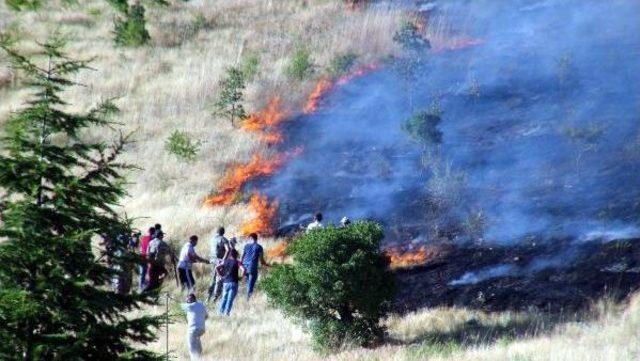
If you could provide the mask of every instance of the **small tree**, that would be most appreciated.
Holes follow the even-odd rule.
[[[289,248],[287,252],[293,256],[293,264],[277,266],[265,279],[263,284],[271,304],[281,309],[288,315],[302,321],[309,320],[306,324],[310,329],[315,343],[317,347],[334,349],[349,343],[364,345],[377,341],[383,336],[384,328],[379,323],[380,318],[384,316],[395,292],[394,278],[388,269],[389,259],[380,252],[380,241],[384,238],[381,226],[372,222],[358,222],[346,228],[337,228],[331,227],[315,230],[300,237]]]
[[[198,153],[201,145],[201,141],[194,141],[190,138],[188,133],[176,130],[171,133],[165,144],[165,147],[168,152],[174,155],[179,158],[187,161],[191,161],[195,160]]]
[[[221,116],[226,117],[230,120],[232,126],[235,126],[235,119],[245,119],[246,115],[242,102],[244,97],[243,92],[245,88],[245,80],[243,72],[239,69],[235,67],[231,67],[227,69],[226,78],[220,81],[220,92],[218,96],[218,99],[215,104],[215,110],[216,114]]]
[[[62,52],[63,41],[53,39],[44,44],[41,51],[31,60],[13,49],[9,42],[0,40],[0,47],[6,51],[16,68],[26,74],[34,91],[32,98],[24,108],[12,114],[7,121],[0,143],[0,188],[6,192],[0,194],[0,335],[0,360],[155,360],[159,357],[151,352],[136,349],[130,343],[146,343],[152,341],[160,320],[151,316],[138,317],[125,315],[143,303],[154,303],[147,295],[118,295],[107,287],[116,274],[113,265],[131,261],[130,257],[119,256],[124,245],[111,242],[101,252],[109,262],[93,253],[92,241],[102,237],[106,242],[128,230],[128,223],[118,216],[114,208],[125,193],[125,182],[120,172],[131,167],[116,161],[126,143],[126,137],[121,136],[112,144],[83,141],[82,136],[89,127],[106,127],[113,124],[107,119],[118,110],[111,102],[106,102],[85,113],[69,113],[61,96],[65,89],[75,84],[72,80],[79,71],[87,68],[87,62],[70,59]]]
[[[134,47],[144,45],[150,40],[150,36],[146,28],[145,11],[144,7],[137,2],[129,7],[126,3],[119,2],[116,8],[121,12],[122,16],[115,19],[114,26],[115,43],[122,46],[132,46]]]

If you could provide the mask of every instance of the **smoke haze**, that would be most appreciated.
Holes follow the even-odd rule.
[[[640,22],[640,2],[629,0],[605,1],[457,1],[437,2],[425,17],[432,49],[424,55],[424,65],[411,82],[392,63],[336,88],[323,99],[317,112],[294,119],[287,135],[287,147],[301,146],[304,152],[271,178],[255,186],[280,202],[280,223],[298,222],[313,211],[323,211],[328,220],[335,222],[343,216],[380,219],[387,227],[387,236],[398,241],[443,236],[465,241],[481,238],[491,242],[508,243],[530,237],[545,239],[564,237],[586,239],[614,234],[638,235],[636,225],[640,207]],[[403,124],[414,112],[435,107],[441,112],[442,145],[430,148],[431,157],[424,157],[424,149],[403,130]]]

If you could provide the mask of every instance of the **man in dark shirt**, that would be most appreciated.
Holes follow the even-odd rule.
[[[258,237],[256,233],[249,234],[250,242],[245,245],[241,261],[246,271],[247,281],[247,299],[251,298],[258,276],[258,269],[259,263],[266,267],[270,267],[264,259],[264,252],[262,246],[258,242]]]
[[[243,268],[243,273],[246,272],[242,264],[237,259],[237,251],[231,250],[223,263],[217,266],[216,270],[223,283],[223,290],[222,297],[219,308],[219,313],[222,315],[230,315],[234,300],[237,294],[239,277],[239,270]]]
[[[223,283],[221,278],[217,276],[216,267],[222,264],[226,258],[231,247],[229,241],[224,237],[225,231],[224,227],[219,227],[216,232],[216,234],[210,241],[210,263],[214,265],[212,276],[212,281],[208,291],[207,304],[212,298],[214,302],[222,295]]]

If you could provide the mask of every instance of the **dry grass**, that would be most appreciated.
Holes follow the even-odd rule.
[[[0,1],[0,29],[19,26],[24,40],[42,40],[56,29],[68,35],[70,52],[77,57],[96,57],[95,72],[82,73],[78,80],[89,86],[75,89],[67,94],[75,109],[84,109],[102,99],[118,95],[125,130],[135,132],[136,142],[126,149],[125,160],[142,166],[144,170],[130,174],[130,196],[122,204],[129,216],[142,217],[137,224],[141,228],[159,221],[175,241],[193,233],[208,236],[217,225],[225,225],[231,234],[236,233],[240,224],[252,216],[244,205],[205,209],[201,207],[202,198],[213,190],[229,162],[248,159],[252,153],[266,148],[251,135],[232,128],[226,121],[211,116],[211,108],[224,67],[235,64],[248,52],[260,56],[259,72],[247,90],[247,107],[251,110],[259,109],[274,95],[281,95],[292,110],[300,109],[304,97],[313,86],[314,79],[293,83],[283,74],[288,58],[296,46],[303,45],[311,52],[318,76],[337,53],[354,52],[363,63],[384,57],[394,51],[391,36],[402,14],[392,12],[364,11],[345,11],[338,1],[232,0],[176,2],[169,8],[152,8],[147,11],[154,45],[137,49],[114,49],[110,36],[114,12],[101,0],[94,0],[63,8],[57,4],[38,13],[11,13]],[[624,312],[613,309],[602,311],[595,321],[555,324],[543,316],[510,313],[488,314],[456,308],[425,310],[403,316],[395,315],[386,320],[392,341],[374,349],[351,349],[330,356],[314,353],[302,329],[268,307],[262,293],[247,304],[241,292],[232,317],[223,319],[213,314],[203,339],[206,360],[469,360],[555,360],[580,361],[640,359],[640,343],[636,342],[639,324],[640,298],[635,298]],[[187,131],[204,144],[196,162],[180,162],[164,150],[164,141],[174,129]],[[25,91],[5,65],[0,65],[0,122],[25,99]],[[180,359],[187,359],[183,321],[170,325],[170,347]],[[199,265],[195,271],[200,281],[199,294],[205,291],[209,270]],[[163,352],[165,335],[161,333],[158,341],[148,347]],[[208,244],[198,246],[200,253],[208,254]],[[142,312],[163,312],[160,307]],[[95,131],[91,137],[105,137]],[[176,289],[168,289],[177,296]]]

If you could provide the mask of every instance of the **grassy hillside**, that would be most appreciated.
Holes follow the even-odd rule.
[[[242,223],[254,216],[245,204],[209,208],[201,206],[204,198],[214,190],[229,163],[249,160],[256,151],[269,152],[268,147],[251,134],[231,126],[228,121],[211,115],[219,83],[227,66],[240,64],[250,55],[259,58],[258,72],[248,86],[246,107],[251,112],[261,109],[273,96],[280,96],[292,113],[302,111],[305,99],[333,58],[352,51],[363,65],[396,52],[392,37],[402,17],[402,13],[373,10],[347,10],[339,1],[235,0],[177,2],[166,8],[148,7],[148,26],[153,40],[150,46],[134,49],[117,48],[113,45],[111,32],[114,12],[105,2],[95,0],[64,7],[57,2],[37,13],[13,13],[0,1],[0,30],[19,31],[25,48],[34,40],[42,40],[56,30],[70,38],[69,49],[74,56],[85,58],[95,57],[94,72],[83,73],[79,81],[87,85],[67,94],[73,108],[83,109],[103,98],[118,97],[125,131],[134,131],[136,142],[127,149],[125,160],[143,168],[130,174],[129,198],[123,201],[123,210],[133,217],[144,217],[136,223],[141,228],[159,221],[174,241],[195,233],[207,237],[221,223],[234,235]],[[640,358],[637,330],[640,325],[640,299],[636,298],[627,307],[598,303],[591,314],[580,317],[582,321],[560,322],[542,314],[489,314],[463,309],[427,309],[406,315],[394,315],[387,319],[391,340],[378,348],[348,350],[329,356],[315,353],[301,327],[285,319],[278,311],[268,308],[264,295],[260,294],[250,303],[245,302],[241,291],[233,316],[225,320],[213,315],[203,342],[207,359],[240,360],[322,360],[545,360],[631,360]],[[24,102],[26,93],[19,78],[3,62],[0,69],[0,122]],[[165,141],[174,130],[184,131],[203,144],[196,160],[190,163],[178,159],[164,149]],[[291,56],[300,47],[308,48],[315,67],[315,72],[303,80],[290,79],[285,70]],[[181,320],[170,326],[170,347],[180,359],[187,359],[184,333],[186,325]],[[209,268],[197,265],[200,293],[205,291]],[[149,347],[164,352],[165,334],[160,332],[158,341]],[[198,248],[201,253],[208,254],[208,245],[204,241]],[[164,312],[159,308],[142,312]],[[175,298],[181,297],[170,288]]]

